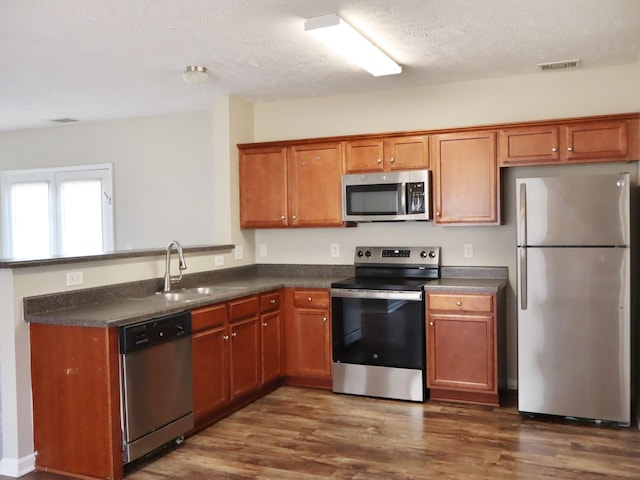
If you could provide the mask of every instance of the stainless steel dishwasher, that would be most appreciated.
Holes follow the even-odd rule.
[[[119,327],[121,411],[121,424],[123,435],[123,463],[128,463],[170,442],[181,442],[185,433],[194,427],[193,411],[191,344],[191,312],[184,312],[135,324]]]

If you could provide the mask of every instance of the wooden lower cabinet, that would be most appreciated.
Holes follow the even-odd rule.
[[[332,359],[331,336],[330,298],[328,289],[313,289],[287,288],[285,295],[289,309],[285,331],[286,335],[286,355],[287,359],[286,376],[286,381],[291,384],[314,386],[331,388],[331,369]]]
[[[37,470],[45,470],[83,478],[121,479],[123,475],[122,454],[122,435],[120,426],[118,327],[109,328],[38,324],[30,324],[32,397],[33,403],[35,464]]]
[[[264,385],[279,379],[283,374],[283,325],[281,307],[282,299],[282,295],[281,291],[263,293],[260,297],[261,355],[261,383]]]
[[[427,372],[427,382],[432,399],[452,400],[493,405],[499,405],[499,387],[504,388],[504,332],[503,293],[493,294],[484,294],[452,292],[427,293],[426,316]]]

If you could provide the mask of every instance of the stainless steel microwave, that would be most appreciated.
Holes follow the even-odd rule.
[[[350,174],[342,176],[343,198],[343,220],[350,222],[366,222],[385,221],[430,220],[431,216],[430,188],[431,182],[431,172],[427,170],[409,170],[384,173]]]

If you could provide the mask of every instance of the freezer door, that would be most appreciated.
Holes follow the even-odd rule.
[[[526,178],[516,180],[516,200],[518,216],[517,227],[517,246],[558,245],[630,245],[629,190],[629,173],[600,175]]]
[[[526,294],[526,309],[519,300],[518,323],[518,403],[520,411],[609,421],[626,424],[630,422],[630,375],[629,248],[519,248],[520,258],[527,260],[526,269],[518,262],[518,296]]]

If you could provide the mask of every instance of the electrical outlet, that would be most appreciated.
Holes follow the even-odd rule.
[[[267,245],[265,244],[260,244],[259,247],[259,256],[262,257],[266,257],[267,255]]]
[[[340,255],[340,245],[338,244],[331,244],[331,257],[339,257]]]
[[[235,247],[235,260],[242,260],[243,258],[243,246],[241,245],[239,245]]]
[[[215,266],[223,266],[224,264],[224,257],[222,256],[215,256],[214,259]]]
[[[474,254],[473,248],[473,244],[464,244],[464,258],[473,258]]]
[[[82,285],[84,284],[83,273],[83,272],[79,271],[81,272],[69,272],[67,273],[66,282],[67,286],[75,286]]]

